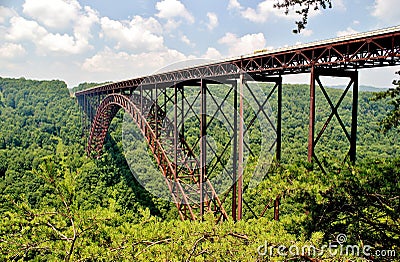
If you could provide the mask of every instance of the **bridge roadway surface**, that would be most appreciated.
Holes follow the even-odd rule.
[[[220,219],[226,219],[230,214],[234,220],[241,220],[243,205],[253,213],[243,198],[244,191],[243,178],[243,148],[248,146],[244,138],[244,131],[243,90],[252,93],[248,80],[262,81],[276,83],[267,97],[252,96],[259,106],[254,118],[246,123],[248,130],[256,117],[263,114],[268,118],[263,108],[273,92],[277,92],[278,103],[276,125],[269,121],[276,133],[276,150],[275,159],[280,162],[281,152],[281,141],[282,75],[310,73],[310,101],[308,147],[308,159],[310,163],[316,162],[323,172],[324,168],[318,159],[315,149],[323,134],[332,119],[336,118],[350,145],[347,157],[354,163],[356,158],[358,90],[358,69],[400,65],[400,26],[394,27],[275,50],[260,50],[252,54],[176,70],[103,85],[77,92],[76,96],[86,115],[83,115],[83,129],[89,127],[88,153],[95,151],[101,153],[108,128],[113,118],[121,107],[129,113],[141,130],[164,176],[181,218],[195,220],[211,209]],[[231,84],[231,88],[226,97],[233,91],[235,109],[239,106],[239,110],[234,110],[233,125],[231,125],[233,156],[231,177],[233,186],[220,197],[215,191],[208,178],[212,170],[208,170],[207,161],[207,128],[214,118],[207,120],[207,97],[211,97],[210,102],[214,99],[206,84],[215,82]],[[200,87],[198,98],[201,106],[198,119],[200,125],[198,142],[190,146],[185,142],[184,116],[184,104],[177,110],[178,95],[186,104],[185,109],[193,111],[192,105],[186,100],[183,87],[193,85]],[[333,104],[321,81],[319,76],[331,76],[348,78],[350,82],[337,103]],[[315,92],[317,84],[321,90],[330,107],[330,114],[319,133],[315,133]],[[352,87],[352,104],[351,131],[345,126],[338,112],[339,105]],[[166,103],[174,104],[174,121],[166,119]],[[164,137],[159,135],[165,122],[170,123],[170,136]],[[279,219],[279,195],[274,202],[274,219]],[[232,201],[229,212],[224,204],[225,200],[232,191]],[[193,147],[200,147],[199,161],[193,152]],[[172,141],[172,150],[168,149],[167,140]],[[157,100],[159,94],[164,94],[165,99]],[[219,111],[223,114],[221,105],[216,102]],[[167,95],[167,89],[174,93],[171,97]],[[212,155],[222,164],[220,156]],[[184,168],[177,168],[181,161]],[[229,142],[224,150],[231,148]],[[265,213],[269,203],[264,209],[261,216]],[[182,116],[182,120],[178,122],[178,115]],[[166,155],[170,150],[173,155]]]
[[[155,84],[168,85],[175,82],[180,82],[205,78],[209,78],[213,79],[223,77],[239,78],[239,73],[246,73],[255,79],[259,76],[282,75],[305,73],[311,72],[311,67],[329,69],[358,69],[400,65],[400,26],[394,27],[320,41],[274,50],[255,51],[254,54],[240,56],[220,61],[214,63],[206,64],[156,74],[103,85],[82,91],[77,92],[76,96],[95,94],[104,94],[124,91],[141,86],[150,86]]]

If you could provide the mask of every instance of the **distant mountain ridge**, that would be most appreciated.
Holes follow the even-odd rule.
[[[364,92],[381,92],[386,91],[390,88],[382,88],[370,86],[362,85],[359,86],[359,91]],[[341,85],[336,85],[334,86],[328,86],[329,88],[338,89],[344,90],[347,86]],[[352,90],[352,87],[349,89]]]

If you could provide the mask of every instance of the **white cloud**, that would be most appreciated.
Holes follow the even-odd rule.
[[[5,59],[12,59],[18,57],[24,56],[26,54],[26,50],[24,48],[21,44],[8,43],[4,43],[4,44],[0,46],[0,58]]]
[[[273,2],[269,1],[264,1],[260,3],[259,3],[257,7],[257,9],[250,8],[244,9],[246,10],[241,11],[241,15],[246,19],[253,22],[260,23],[266,22],[271,15],[276,9],[273,8]]]
[[[92,57],[85,60],[85,61],[82,65],[82,69],[89,72],[108,73],[115,79],[119,79],[136,77],[142,75],[147,75],[165,66],[174,62],[187,59],[185,55],[175,50],[166,49],[158,52],[151,52],[136,54],[130,54],[126,52],[115,52],[107,47],[105,49]],[[134,72],[126,68],[135,68]]]
[[[23,7],[23,13],[33,19],[31,21],[16,14],[10,20],[10,26],[7,30],[5,38],[12,41],[17,42],[30,41],[35,44],[37,53],[41,55],[46,55],[50,52],[54,52],[62,55],[69,54],[78,54],[93,48],[88,41],[92,38],[91,31],[93,25],[99,22],[99,16],[97,12],[86,6],[83,9],[76,0],[25,0]],[[55,31],[56,32],[48,32],[47,27]]]
[[[15,11],[12,10],[12,9],[2,6],[0,6],[0,24],[4,24],[8,19],[15,15],[16,15]]]
[[[158,21],[153,18],[146,19],[139,16],[135,16],[131,21],[118,21],[110,19],[106,17],[101,18],[101,26],[103,35],[107,38],[115,40],[117,43],[115,47],[117,49],[122,49],[133,50],[139,52],[147,50],[152,51],[163,48],[163,43],[164,39],[160,35],[162,32],[162,28]]]
[[[16,41],[30,40],[35,41],[41,38],[42,38],[48,33],[46,29],[41,26],[35,21],[29,20],[24,19],[26,18],[18,17],[12,17],[10,20],[11,26],[8,30],[8,34],[4,37],[9,40]]]
[[[80,53],[87,48],[87,42],[79,39],[75,39],[74,37],[67,34],[56,34],[48,33],[36,43],[39,47],[39,52],[47,53],[46,51],[58,52],[62,54],[76,54]]]
[[[311,36],[314,32],[310,29],[304,28],[306,29],[302,29],[300,33],[300,35],[307,37]]]
[[[89,40],[92,36],[91,33],[91,29],[94,24],[100,22],[99,14],[88,6],[84,6],[84,13],[79,16],[76,21],[76,23],[73,29],[74,35],[78,40],[84,44],[89,46]]]
[[[344,0],[335,0],[332,5],[333,8],[337,10],[339,10],[346,11],[347,9],[347,8],[344,2],[342,1]]]
[[[397,0],[375,0],[375,3],[373,8],[372,15],[383,21],[387,22],[391,24],[396,24],[400,23],[400,8],[398,8],[399,1]]]
[[[156,15],[157,17],[166,19],[168,20],[180,17],[184,18],[187,22],[192,23],[194,23],[194,19],[195,20],[193,16],[180,1],[176,0],[163,0],[161,1],[156,3],[156,8],[159,12]]]
[[[241,7],[240,3],[236,0],[229,0],[228,6],[228,10],[235,9],[241,9]]]
[[[173,19],[169,19],[163,26],[163,29],[164,27],[165,31],[170,32],[179,27],[182,21],[177,21]]]
[[[28,15],[42,24],[48,27],[58,29],[63,29],[68,27],[72,22],[76,20],[79,14],[81,7],[77,0],[26,0],[23,6],[23,10],[24,14]]]
[[[28,41],[32,41],[36,46],[39,54],[44,55],[49,51],[54,52],[59,52],[62,54],[77,54],[82,52],[90,48],[86,39],[84,38],[76,38],[67,34],[58,34],[49,33],[45,28],[41,26],[35,21],[27,20],[21,17],[13,17],[10,21],[11,25],[5,37],[7,39],[15,42]]]
[[[214,13],[209,12],[208,11],[207,16],[209,20],[208,24],[207,25],[208,29],[211,30],[212,30],[218,26],[218,16]]]
[[[239,38],[234,34],[230,33],[226,33],[225,36],[218,40],[218,43],[228,45],[228,55],[232,56],[241,55],[249,53],[253,53],[256,50],[263,49],[266,45],[266,40],[263,33],[253,34],[248,34],[243,36]]]
[[[258,23],[264,23],[271,17],[275,16],[280,18],[291,19],[289,20],[299,19],[300,15],[295,12],[301,8],[295,7],[289,8],[289,13],[285,15],[285,10],[283,9],[274,8],[275,0],[265,0],[259,3],[256,9],[248,7],[248,8],[243,7],[237,0],[230,0],[228,5],[228,9],[234,9],[238,10],[241,16],[246,19],[253,22]],[[321,12],[318,10],[314,10],[310,7],[309,18],[317,15]]]
[[[181,41],[188,45],[193,47],[194,45],[186,35],[184,35],[181,37]]]
[[[222,57],[221,53],[216,49],[212,47],[209,47],[206,52],[203,56],[203,58],[212,59],[221,59]]]
[[[339,37],[350,35],[359,33],[359,32],[350,27],[346,28],[348,29],[342,31],[338,31],[336,35]]]

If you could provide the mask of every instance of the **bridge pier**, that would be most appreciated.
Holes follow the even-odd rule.
[[[245,135],[255,123],[257,119],[260,115],[267,120],[276,136],[275,140],[267,150],[271,151],[275,146],[275,158],[278,163],[281,161],[282,137],[282,76],[269,76],[260,74],[249,76],[242,73],[239,78],[239,100],[237,97],[237,84],[235,84],[235,109],[239,101],[239,116],[235,116],[236,122],[234,123],[235,137],[238,141],[234,141],[234,147],[236,152],[234,164],[232,195],[232,217],[234,221],[243,219],[244,207],[255,217],[263,216],[265,209],[260,215],[256,214],[252,207],[243,198],[247,185],[244,186],[243,178],[244,166],[244,149],[246,148],[252,153],[250,149],[251,147],[244,139]],[[248,82],[265,83],[270,83],[274,84],[265,97],[260,97],[254,92]],[[276,93],[277,105],[276,124],[272,121],[271,117],[275,117],[266,112],[266,107],[274,93]],[[244,105],[245,99],[254,101],[256,105],[255,114],[252,118],[245,118],[244,109]],[[246,122],[246,128],[244,126]],[[239,129],[237,127],[239,123]],[[247,94],[245,98],[245,93]]]
[[[359,83],[358,78],[358,70],[353,71],[341,69],[332,69],[318,68],[313,66],[311,67],[310,82],[310,100],[309,123],[308,154],[308,160],[311,164],[315,161],[323,172],[326,172],[322,164],[319,160],[315,152],[316,147],[321,138],[332,119],[335,116],[339,123],[349,143],[349,150],[344,160],[346,160],[348,156],[351,163],[355,163],[356,159],[357,124],[358,100]],[[337,103],[334,105],[332,101],[320,79],[321,76],[333,77],[348,78],[349,82],[344,90]],[[315,138],[316,106],[315,108],[316,98],[316,88],[317,84],[322,92],[325,99],[328,103],[330,108],[330,114]],[[352,102],[351,125],[351,131],[349,133],[338,112],[338,110],[342,103],[350,88],[352,88]]]
[[[239,90],[239,128],[238,139],[239,143],[238,148],[238,159],[237,182],[235,180],[235,184],[237,183],[237,191],[238,189],[237,198],[238,196],[237,202],[238,212],[237,217],[238,221],[242,219],[243,211],[243,173],[244,169],[243,165],[244,155],[243,157],[244,149],[244,107],[243,103],[244,87],[246,83],[245,81],[244,74],[240,74],[239,85],[240,89]]]
[[[203,217],[204,213],[204,206],[203,204],[205,200],[204,189],[204,182],[207,176],[207,86],[204,80],[202,78],[200,81],[200,94],[201,102],[200,100],[201,105],[200,110],[200,169],[201,167],[200,176],[200,217]]]

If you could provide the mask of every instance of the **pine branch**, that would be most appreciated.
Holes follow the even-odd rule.
[[[148,245],[144,248],[144,249],[140,251],[134,256],[135,258],[146,251],[146,250],[155,245],[169,242],[173,239],[171,238],[168,238],[160,240],[154,242],[150,241],[142,241],[138,243],[143,243]]]

